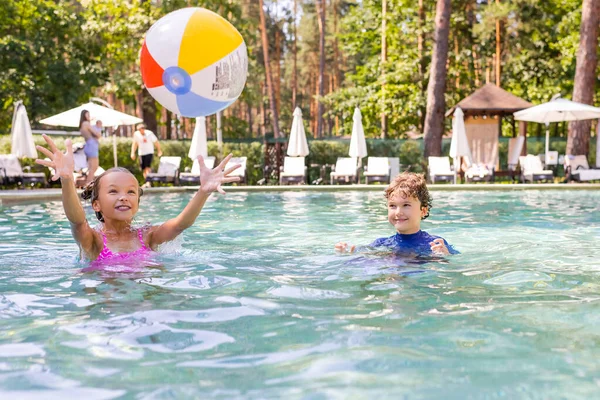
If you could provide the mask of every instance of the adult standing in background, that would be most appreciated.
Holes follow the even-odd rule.
[[[94,179],[95,173],[99,165],[99,139],[102,134],[93,129],[90,123],[90,113],[86,110],[82,110],[80,117],[79,128],[80,134],[85,138],[85,143],[84,152],[87,158],[88,168],[85,184],[86,185]]]
[[[158,139],[152,131],[145,129],[145,124],[139,124],[135,127],[138,129],[134,132],[131,153],[131,157],[133,161],[136,157],[136,148],[140,159],[139,161],[143,174],[144,178],[146,178],[147,174],[151,172],[151,166],[155,147],[156,147],[158,156],[161,157],[162,153]]]

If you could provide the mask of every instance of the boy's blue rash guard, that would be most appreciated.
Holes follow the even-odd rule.
[[[455,249],[444,239],[438,236],[431,235],[424,231],[421,230],[413,234],[401,234],[397,233],[391,237],[383,238],[379,238],[368,246],[373,248],[384,247],[397,252],[415,253],[419,255],[431,255],[433,254],[430,243],[436,239],[442,239],[447,247],[450,254],[460,254],[460,252]]]

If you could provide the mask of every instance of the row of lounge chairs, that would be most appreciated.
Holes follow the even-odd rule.
[[[157,182],[187,184],[200,184],[200,169],[197,161],[194,161],[190,172],[179,172],[181,157],[161,157],[158,172],[148,174],[146,180],[150,182]],[[380,182],[389,182],[390,176],[393,176],[399,172],[399,158],[369,157],[364,170],[365,183]],[[308,170],[304,157],[285,157],[283,165],[279,175],[280,185],[295,184],[308,184]],[[357,183],[359,174],[358,158],[346,157],[340,157],[332,168],[330,178],[332,183]],[[226,167],[236,164],[242,165],[230,175],[240,177],[241,183],[247,183],[246,172],[247,157],[233,157]],[[205,163],[209,168],[213,168],[215,163],[215,157],[205,157]]]
[[[200,169],[196,159],[193,164],[190,172],[180,172],[181,157],[163,156],[160,160],[158,171],[147,175],[146,182],[155,182],[196,185],[200,183]],[[0,155],[0,185],[15,184],[21,185],[34,184],[49,185],[44,172],[25,172],[16,156],[10,155]],[[366,184],[377,182],[386,183],[400,171],[399,158],[389,157],[368,157],[363,174]],[[581,182],[600,180],[600,169],[591,169],[585,155],[564,156],[565,173],[568,181],[573,180]],[[543,167],[540,156],[530,155],[519,157],[520,180],[524,182],[553,181],[554,171]],[[359,183],[359,164],[357,158],[347,157],[339,157],[330,174],[330,184],[349,183]],[[280,184],[308,184],[307,168],[304,157],[285,157],[280,176]],[[452,182],[456,175],[450,164],[449,157],[428,157],[428,176],[431,183],[444,182]],[[464,170],[464,175],[467,182],[493,181],[495,176],[495,168],[476,164]],[[76,182],[84,181],[87,168],[85,154],[77,148],[74,152],[75,170],[74,177]],[[226,168],[238,163],[242,166],[233,172],[231,176],[240,176],[240,183],[247,183],[246,165],[247,157],[233,157]],[[215,164],[215,157],[205,157],[205,164],[212,169]],[[103,169],[99,168],[96,174],[103,173]],[[516,165],[508,167],[516,170]]]
[[[554,171],[550,169],[545,169],[539,156],[529,154],[525,156],[518,157],[519,175],[521,182],[529,182],[548,181],[553,182],[554,178]],[[568,182],[573,180],[579,182],[600,180],[600,169],[594,169],[590,168],[585,155],[572,156],[564,156],[565,173]],[[444,182],[450,182],[454,180],[456,175],[455,170],[451,167],[449,157],[428,157],[428,176],[431,183]],[[463,170],[466,183],[486,181],[493,182],[495,175],[495,167],[481,164],[473,164]],[[548,157],[550,162],[549,165],[557,165],[550,160],[558,159],[558,152],[550,152]],[[516,173],[517,165],[509,165],[510,171]]]

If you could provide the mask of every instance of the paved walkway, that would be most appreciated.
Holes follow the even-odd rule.
[[[568,184],[461,184],[457,185],[447,184],[427,185],[431,191],[440,191],[507,190],[600,190],[600,184],[578,183]],[[386,185],[362,185],[309,185],[287,186],[226,186],[225,190],[229,192],[268,192],[291,191],[383,191]],[[38,203],[61,200],[61,189],[34,189],[0,190],[0,206],[5,205],[25,203]],[[173,187],[153,187],[144,189],[144,195],[153,194],[183,192],[193,192],[197,190],[198,186],[175,186]]]

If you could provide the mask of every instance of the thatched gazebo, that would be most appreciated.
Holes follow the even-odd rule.
[[[457,106],[463,110],[465,118],[465,127],[474,162],[495,166],[496,172],[499,168],[498,151],[499,137],[501,133],[502,119],[509,119],[512,126],[513,137],[517,136],[513,114],[517,111],[530,107],[534,105],[510,93],[493,84],[488,83],[483,86],[461,101],[446,113],[447,117],[452,116]],[[526,123],[519,121],[519,135],[526,137]],[[521,152],[525,151],[526,147],[524,144]]]

